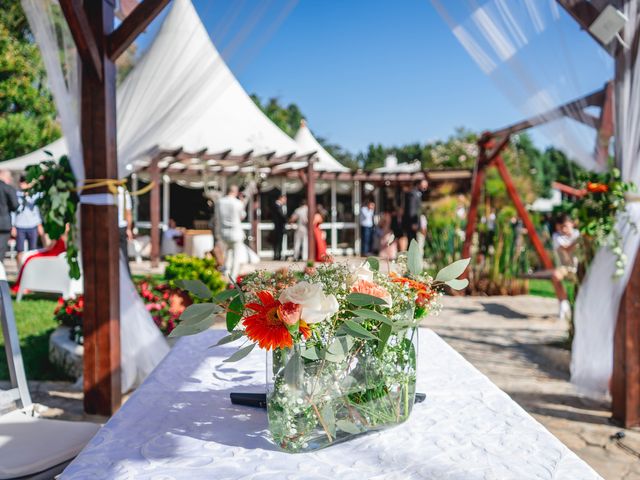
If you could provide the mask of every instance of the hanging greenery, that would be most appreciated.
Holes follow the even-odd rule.
[[[561,211],[568,214],[577,222],[577,226],[582,236],[585,249],[586,261],[588,264],[599,247],[608,247],[616,258],[616,265],[615,278],[623,275],[627,259],[622,249],[620,232],[615,228],[618,216],[621,215],[629,221],[626,211],[626,194],[636,188],[632,182],[622,182],[620,171],[614,168],[599,174],[589,173],[580,175],[579,182],[577,186],[581,191],[581,195],[572,201],[563,203]]]
[[[77,235],[76,215],[78,207],[79,198],[76,192],[76,181],[67,155],[60,157],[59,162],[52,160],[46,160],[38,164],[27,167],[26,174],[26,180],[30,184],[29,194],[34,197],[41,212],[44,230],[51,239],[58,240],[66,233],[66,256],[69,267],[69,274],[72,279],[80,279],[79,249],[76,243]],[[47,152],[50,157],[53,156]]]

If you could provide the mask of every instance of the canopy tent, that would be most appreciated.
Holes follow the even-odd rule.
[[[294,139],[300,152],[315,152],[316,156],[316,160],[314,163],[314,170],[320,172],[348,172],[349,169],[336,160],[317,140],[310,131],[305,120],[302,120]],[[276,171],[282,169],[294,169],[294,162],[291,162],[275,169]]]
[[[398,163],[397,157],[393,155],[388,155],[385,159],[383,167],[375,168],[373,171],[377,173],[413,173],[420,172],[422,168],[421,162],[417,160],[413,162],[409,163]]]
[[[118,170],[121,177],[150,164],[154,156],[173,151],[185,152],[192,151],[209,156],[205,160],[211,165],[218,159],[237,160],[240,156],[244,159],[289,156],[301,150],[300,146],[275,125],[255,104],[234,76],[215,47],[190,0],[174,0],[170,9],[158,33],[142,57],[117,90]],[[67,152],[65,140],[60,139],[30,154],[2,163],[3,167],[18,170],[43,159],[45,150],[51,151],[56,157]],[[163,168],[170,162],[165,156],[159,167]],[[318,149],[314,148],[301,153],[309,154]]]
[[[68,148],[64,136],[46,146],[25,155],[1,162],[0,167],[13,172],[24,172],[28,166],[40,163],[42,161],[49,157],[46,152],[51,153],[52,159],[57,160],[59,157],[68,153]]]

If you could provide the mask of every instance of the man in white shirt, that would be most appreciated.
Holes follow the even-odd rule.
[[[219,229],[222,240],[226,245],[225,266],[231,278],[235,281],[239,273],[240,267],[240,256],[242,252],[244,237],[244,233],[242,229],[242,221],[246,215],[245,204],[238,198],[239,194],[239,189],[237,185],[231,185],[228,190],[227,195],[219,199],[215,207]]]
[[[130,275],[128,251],[128,242],[133,240],[132,199],[128,191],[123,186],[118,186],[117,193],[118,219],[118,223],[120,238],[120,247],[121,253],[125,260],[126,265]]]
[[[369,256],[372,252],[372,248],[374,228],[375,203],[371,200],[362,206],[360,214],[360,223],[362,240],[361,247],[361,252],[362,256]]]
[[[294,261],[302,260],[306,260],[309,258],[308,247],[308,207],[305,199],[303,199],[301,205],[293,213],[290,219],[290,223],[296,223],[296,229],[294,235]]]
[[[579,231],[574,228],[574,224],[569,216],[563,214],[558,217],[555,222],[555,231],[552,236],[552,240],[554,255],[556,262],[556,267],[553,273],[553,277],[559,281],[569,278],[570,280],[577,281],[576,276],[579,262],[577,254],[578,243],[580,236]],[[567,298],[559,298],[559,318],[564,321],[571,315],[571,306]]]

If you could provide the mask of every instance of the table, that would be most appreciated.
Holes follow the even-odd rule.
[[[230,391],[264,391],[264,352],[256,350],[238,363],[222,363],[235,349],[231,346],[208,348],[226,333],[220,330],[209,330],[196,336],[183,338],[144,383],[98,433],[62,475],[61,479],[133,479],[137,480],[202,479],[249,479],[253,480],[292,479],[354,480],[435,479],[461,480],[500,479],[601,479],[596,473],[431,330],[420,329],[418,391],[427,393],[426,402],[416,405],[410,418],[406,423],[385,431],[374,433],[312,453],[288,454],[281,452],[269,440],[265,410],[232,405],[229,400]]]
[[[204,258],[208,252],[210,252],[213,248],[213,237],[210,230],[186,230],[184,236],[184,254],[200,258]]]

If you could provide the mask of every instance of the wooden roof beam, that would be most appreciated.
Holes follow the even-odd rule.
[[[91,64],[98,79],[102,80],[103,76],[101,56],[96,39],[80,0],[60,0],[59,4],[67,22],[83,64]]]
[[[605,45],[589,31],[589,28],[602,12],[594,4],[594,3],[587,0],[556,0],[557,2],[591,37],[595,41],[610,54],[613,55],[617,45],[615,40],[612,40],[609,44]]]
[[[132,12],[126,17],[117,29],[110,33],[107,39],[107,54],[111,61],[115,61],[134,41],[147,27],[171,0],[144,0],[136,6]]]

